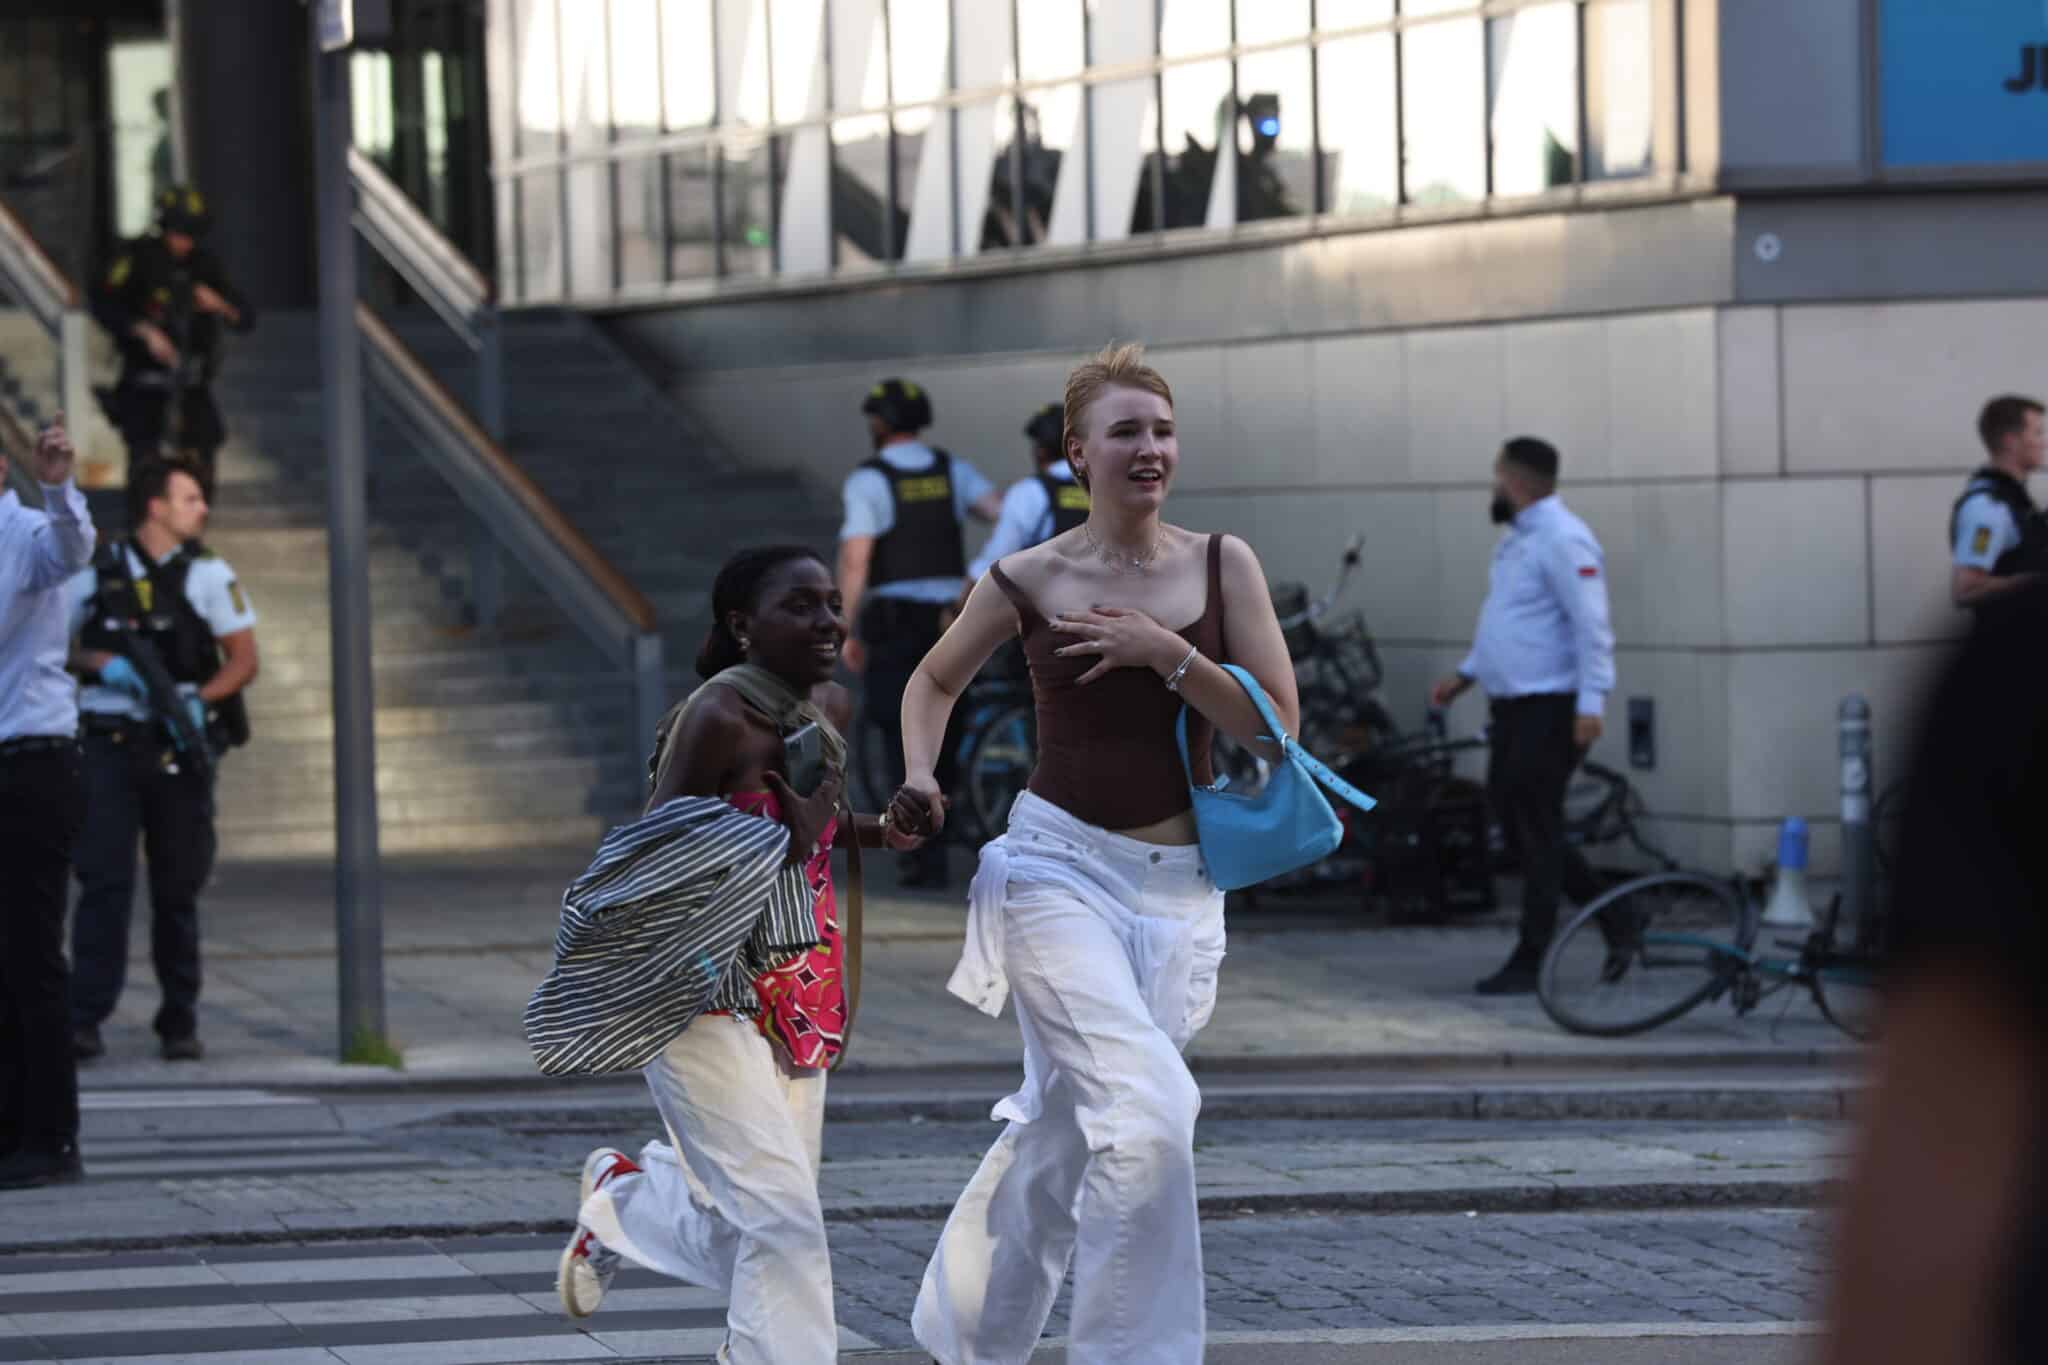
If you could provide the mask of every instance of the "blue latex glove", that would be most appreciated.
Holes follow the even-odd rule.
[[[183,699],[193,732],[201,737],[203,742],[206,733],[207,719],[205,703],[198,696],[188,696]]]
[[[123,656],[115,655],[99,672],[100,684],[145,703],[149,700],[147,684],[130,660]]]

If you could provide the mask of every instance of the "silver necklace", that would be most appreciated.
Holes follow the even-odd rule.
[[[1157,530],[1150,551],[1143,556],[1127,555],[1103,544],[1096,536],[1090,524],[1083,522],[1084,537],[1102,562],[1118,574],[1141,573],[1148,571],[1158,556],[1163,535]]]

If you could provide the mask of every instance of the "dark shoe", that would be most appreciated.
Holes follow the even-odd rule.
[[[1538,988],[1538,967],[1536,963],[1512,958],[1508,964],[1493,975],[1476,983],[1475,992],[1483,996],[1499,996],[1533,994]]]
[[[89,1061],[101,1057],[106,1050],[98,1027],[91,1025],[77,1027],[73,1030],[72,1043],[75,1058],[80,1061]]]
[[[204,1054],[203,1046],[195,1034],[181,1037],[163,1039],[161,1049],[162,1059],[169,1061],[197,1061],[202,1059]]]
[[[84,1175],[82,1162],[75,1144],[59,1152],[23,1149],[0,1161],[0,1189],[25,1189],[81,1181]]]

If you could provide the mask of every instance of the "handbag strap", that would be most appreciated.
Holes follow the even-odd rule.
[[[1266,740],[1280,743],[1284,753],[1313,778],[1333,793],[1362,811],[1369,811],[1377,805],[1376,801],[1340,777],[1325,764],[1299,745],[1285,730],[1262,687],[1248,670],[1233,664],[1221,664],[1222,668],[1243,687],[1259,712],[1267,728]],[[1192,784],[1193,778],[1187,744],[1188,707],[1184,704],[1177,720],[1176,735],[1184,766]]]

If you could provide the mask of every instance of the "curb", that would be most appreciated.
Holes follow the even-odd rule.
[[[1448,1187],[1434,1190],[1310,1191],[1203,1196],[1198,1200],[1201,1217],[1210,1221],[1278,1214],[1476,1215],[1578,1212],[1629,1212],[1740,1207],[1817,1208],[1833,1204],[1843,1185],[1838,1178],[1814,1178],[1701,1183],[1639,1182],[1578,1186]],[[333,1229],[258,1228],[152,1236],[76,1236],[32,1242],[0,1244],[0,1256],[64,1253],[119,1253],[229,1246],[342,1245],[360,1242],[516,1235],[569,1235],[576,1224],[567,1219],[391,1224]],[[824,1209],[826,1223],[886,1221],[940,1222],[953,1212],[952,1200],[886,1204],[837,1204]]]

